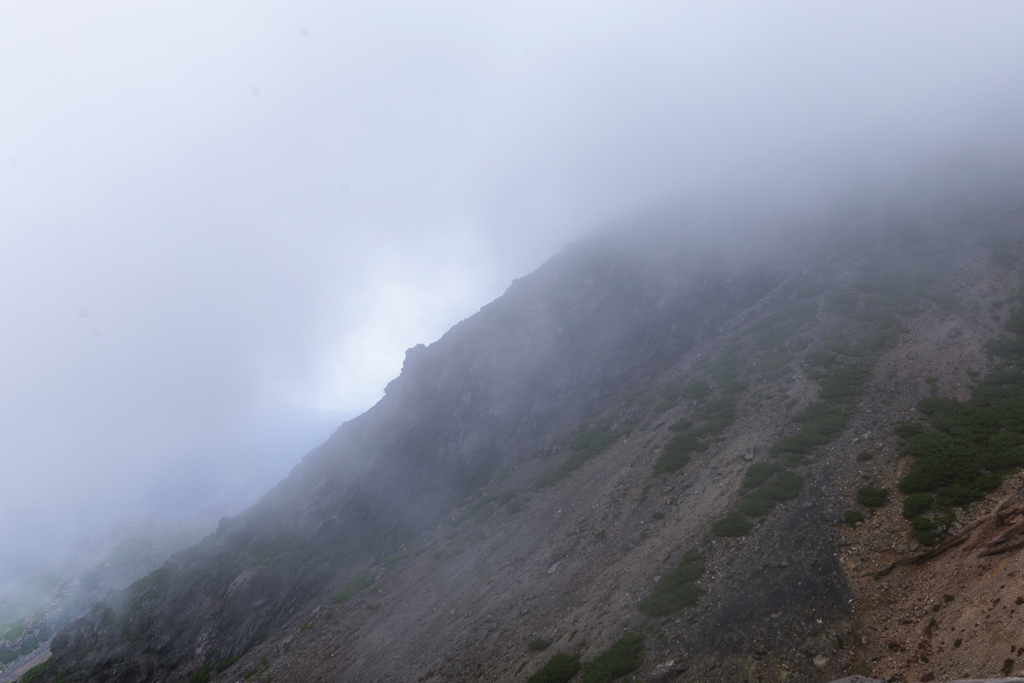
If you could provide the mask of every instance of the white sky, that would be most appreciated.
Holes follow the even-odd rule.
[[[1019,92],[1024,90],[1024,3],[532,2],[91,2],[8,0],[0,7],[0,575],[60,549],[84,529],[140,507],[183,516],[203,505],[250,499],[272,484],[345,418],[370,407],[400,368],[406,347],[435,339],[589,228],[673,198],[744,186],[792,191],[847,174],[903,167],[937,152],[1019,139]]]

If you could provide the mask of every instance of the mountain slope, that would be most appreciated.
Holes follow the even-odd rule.
[[[1021,287],[1016,261],[1024,210],[1016,194],[954,196],[928,191],[894,203],[848,205],[814,217],[815,229],[760,224],[748,214],[723,227],[691,215],[686,226],[625,226],[576,243],[432,345],[409,350],[403,372],[377,406],[340,429],[251,510],[222,522],[216,533],[57,635],[41,680],[237,680],[520,680],[539,670],[555,649],[582,658],[593,681],[595,656],[631,629],[645,638],[644,675],[726,680],[839,678],[843,671],[917,673],[922,665],[906,645],[881,646],[865,620],[871,589],[860,574],[893,562],[914,532],[897,512],[896,484],[910,463],[895,427],[918,415],[918,401],[934,395],[968,399],[969,385],[1000,362],[984,345],[1000,333],[984,295],[1005,302]],[[856,497],[866,483],[893,499],[859,528],[842,526],[844,511],[867,513]],[[1007,464],[1003,480],[974,472],[966,496],[1009,496],[1015,469]],[[930,530],[939,543],[972,515],[942,507],[960,516]],[[1011,338],[1000,348],[1006,372],[1017,372]],[[868,533],[878,550],[849,552]],[[554,644],[540,653],[526,648],[537,637]]]

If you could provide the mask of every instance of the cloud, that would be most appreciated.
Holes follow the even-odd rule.
[[[668,202],[726,193],[805,197],[856,176],[895,173],[963,149],[991,153],[1015,142],[1024,51],[1018,35],[1024,8],[1017,3],[860,3],[842,6],[813,3],[351,2],[253,6],[250,2],[74,5],[9,1],[0,11],[0,317],[0,452],[7,492],[0,506],[0,542],[27,558],[133,506],[185,514],[201,504],[257,494],[280,476],[340,420],[371,405],[400,368],[405,348],[435,339],[566,243],[598,225]]]

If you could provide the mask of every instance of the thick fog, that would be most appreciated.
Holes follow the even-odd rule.
[[[664,203],[728,192],[808,197],[855,177],[879,177],[958,155],[1000,153],[1017,144],[1024,79],[1024,5],[1017,3],[356,2],[82,3],[16,0],[0,5],[0,514],[0,582],[56,554],[89,529],[139,509],[184,517],[204,506],[243,504],[271,486],[342,421],[372,405],[400,369],[406,347],[432,341],[587,229]]]

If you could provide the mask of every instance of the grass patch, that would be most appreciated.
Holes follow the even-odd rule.
[[[674,402],[678,401],[681,394],[681,391],[678,383],[669,383],[659,393],[663,400]]]
[[[239,657],[231,657],[220,660],[215,667],[215,672],[218,674],[222,672],[228,668],[233,664],[238,661]]]
[[[769,453],[773,455],[789,454],[802,455],[810,453],[816,446],[823,445],[842,432],[847,427],[847,418],[845,412],[838,408],[833,408],[822,402],[812,403],[803,411],[793,416],[793,421],[802,424],[803,428],[798,434],[784,439],[770,448]]]
[[[1024,379],[1020,371],[995,371],[972,388],[972,398],[965,402],[933,396],[921,400],[917,408],[929,418],[929,427],[905,424],[898,427],[896,433],[907,441],[906,452],[916,458],[908,473],[899,483],[900,490],[906,493],[935,493],[938,504],[945,506],[961,506],[980,499],[1000,485],[1001,479],[997,472],[1024,465]]]
[[[860,511],[854,510],[847,510],[843,512],[844,521],[852,527],[856,525],[856,523],[864,521],[865,517]]]
[[[722,518],[712,524],[711,531],[716,535],[722,537],[738,537],[747,535],[753,527],[753,523],[745,519],[739,511],[732,511]]]
[[[582,671],[582,683],[608,683],[638,668],[642,662],[641,655],[643,651],[643,639],[638,633],[630,632],[625,635],[591,661],[584,663]]]
[[[858,454],[857,459],[858,462],[867,462],[873,460],[874,456],[871,452],[863,451]]]
[[[937,535],[935,531],[938,525],[930,519],[924,516],[916,516],[911,522],[912,528],[915,536],[922,545],[929,546],[934,545],[937,539]]]
[[[781,378],[784,372],[785,367],[793,358],[792,354],[782,353],[768,352],[763,354],[758,363],[758,369],[761,373],[760,378],[764,380],[774,381]]]
[[[654,474],[660,474],[675,471],[686,465],[691,459],[690,453],[706,451],[709,446],[707,442],[699,441],[697,436],[690,430],[678,432],[664,447],[662,454],[654,465]]]
[[[30,683],[42,677],[53,663],[56,658],[53,655],[44,662],[31,668],[19,679],[19,683]]]
[[[857,492],[857,502],[865,507],[876,508],[883,506],[888,500],[888,490],[867,485],[859,488]]]
[[[766,515],[773,509],[778,502],[797,497],[802,490],[804,483],[804,478],[791,472],[783,470],[777,472],[775,479],[759,485],[755,490],[740,498],[737,509],[744,514],[754,517]]]
[[[697,551],[688,551],[677,568],[667,573],[655,586],[651,593],[638,603],[638,610],[652,616],[663,616],[675,613],[687,606],[695,606],[703,590],[694,584],[705,572],[705,563]]]
[[[590,458],[600,453],[609,447],[618,438],[626,433],[612,428],[612,417],[599,420],[587,420],[581,425],[573,442],[574,453],[553,470],[534,479],[533,483],[538,488],[543,488],[555,483],[565,477],[572,471],[581,467]]]
[[[832,400],[842,402],[849,402],[861,394],[861,386],[868,373],[867,369],[848,366],[843,366],[834,369],[829,376],[822,378],[819,382],[821,389],[819,393],[819,400]]]
[[[527,679],[527,683],[567,683],[582,667],[579,654],[571,655],[560,652],[552,656],[544,666]]]
[[[210,666],[210,662],[204,662],[202,666],[189,678],[189,683],[208,683],[211,677]]]
[[[342,604],[357,593],[373,584],[377,575],[377,571],[366,570],[347,583],[337,592],[333,595],[333,601],[338,604]]]
[[[540,652],[546,650],[550,646],[550,642],[547,641],[541,638],[536,638],[528,643],[527,646],[530,651]]]
[[[711,394],[711,386],[705,381],[696,381],[689,384],[682,390],[681,394],[687,398],[699,402],[703,402]]]
[[[693,426],[694,423],[690,420],[684,417],[685,418],[681,418],[669,426],[669,430],[676,432],[688,429]]]
[[[781,468],[779,465],[770,463],[756,463],[747,468],[742,485],[742,489],[750,489],[755,488],[766,482],[778,472]]]
[[[912,519],[922,514],[931,508],[934,502],[932,495],[925,493],[910,494],[904,499],[902,507],[902,513],[905,518]]]

